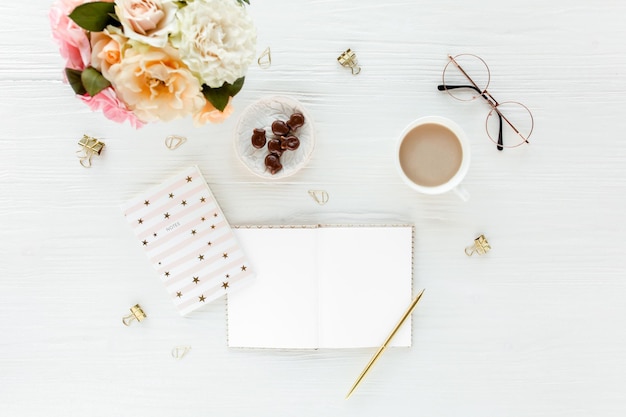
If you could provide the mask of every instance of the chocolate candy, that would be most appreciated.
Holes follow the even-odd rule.
[[[283,136],[288,134],[290,130],[289,126],[283,121],[277,120],[272,123],[271,129],[272,128],[273,133],[278,136]]]
[[[260,149],[264,147],[266,143],[266,133],[264,129],[256,128],[255,128],[252,135],[251,140],[253,147]]]
[[[302,113],[300,113],[296,112],[291,115],[289,119],[286,123],[289,128],[293,131],[297,130],[300,127],[304,125],[305,119]]]
[[[284,150],[295,150],[299,147],[300,143],[300,139],[295,136],[291,135],[290,136],[286,136],[281,139],[281,148]]]
[[[269,170],[272,175],[273,175],[280,171],[283,167],[280,161],[280,157],[274,153],[271,153],[266,156],[265,161],[265,165]]]
[[[271,139],[268,143],[268,149],[270,153],[274,153],[279,156],[282,156],[284,148],[282,146],[282,140],[280,139],[274,138],[276,139]]]

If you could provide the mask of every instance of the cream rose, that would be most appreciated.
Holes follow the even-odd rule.
[[[121,58],[122,49],[126,43],[127,39],[123,34],[120,29],[111,26],[101,32],[92,32],[90,40],[92,47],[91,66],[100,71],[105,78],[109,79],[109,67],[120,62]]]
[[[233,0],[195,0],[179,10],[177,14],[177,29],[170,39],[173,45],[178,48],[183,61],[202,83],[214,88],[222,86],[224,82],[232,83],[245,75],[248,67],[254,60],[256,52],[256,31],[251,18],[248,14],[246,8],[239,5]]]
[[[167,121],[191,115],[201,111],[205,104],[206,100],[201,92],[200,85],[198,81],[179,59],[176,50],[170,47],[158,48],[136,44],[124,50],[121,62],[112,66],[109,70],[110,80],[120,98],[137,116],[141,120],[146,122],[159,121]]]
[[[115,0],[115,12],[117,16],[122,24],[125,34],[128,38],[142,42],[155,47],[162,47],[166,45],[169,35],[173,28],[178,7],[172,0]]]

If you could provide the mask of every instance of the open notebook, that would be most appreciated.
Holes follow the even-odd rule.
[[[228,295],[228,343],[230,347],[265,348],[348,348],[380,346],[412,300],[413,238],[413,226],[319,226],[315,227],[239,227],[233,231],[258,275],[248,286]],[[411,346],[410,319],[399,331],[389,346]]]

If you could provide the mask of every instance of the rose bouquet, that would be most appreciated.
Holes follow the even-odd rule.
[[[192,115],[195,125],[225,120],[232,111],[231,100],[242,88],[246,72],[256,54],[256,30],[244,4],[249,0],[121,0],[98,1],[86,0],[57,0],[49,12],[53,35],[59,46],[61,55],[66,61],[65,76],[74,91],[92,110],[102,110],[106,117],[117,122],[129,121],[132,126],[139,127],[148,122],[167,121]]]

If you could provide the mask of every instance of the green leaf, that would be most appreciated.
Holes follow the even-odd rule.
[[[65,68],[65,73],[69,83],[76,95],[83,95],[87,92],[83,85],[81,78],[82,71],[69,68]]]
[[[69,17],[79,26],[87,31],[98,32],[103,30],[107,25],[116,23],[116,19],[111,18],[111,14],[115,14],[115,3],[96,1],[79,5],[70,13]]]
[[[244,2],[249,5],[250,4],[249,0],[237,0],[238,3],[242,6],[244,6],[243,2],[244,4]]]
[[[225,89],[221,87],[217,88],[212,88],[206,85],[203,85],[202,91],[205,97],[214,107],[220,111],[223,111],[227,105],[230,96]]]
[[[236,95],[242,88],[246,77],[241,77],[234,82],[233,84],[225,83],[220,87],[216,88],[212,88],[206,85],[202,85],[202,91],[205,97],[214,107],[220,111],[224,110],[228,103],[229,98]]]
[[[89,95],[93,97],[104,89],[110,86],[111,84],[101,73],[92,67],[88,67],[82,72],[81,76],[81,80],[84,87]]]
[[[110,18],[109,24],[112,24],[110,25],[121,27],[121,22],[118,16],[114,13],[108,13],[108,14]]]
[[[234,97],[243,87],[245,79],[245,77],[242,77],[238,79],[232,84],[225,83],[224,85],[228,90],[229,95]]]

